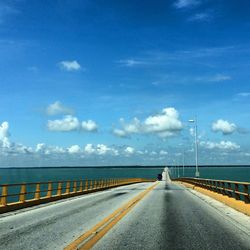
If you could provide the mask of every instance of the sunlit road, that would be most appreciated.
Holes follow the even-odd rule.
[[[148,194],[102,238],[97,242],[93,249],[97,250],[116,249],[172,249],[250,249],[250,235],[224,214],[217,210],[189,191],[185,188],[172,184],[165,184],[165,182],[161,182]],[[79,236],[91,228],[122,205],[153,184],[149,183],[143,183],[117,188],[107,191],[71,199],[67,201],[62,201],[52,205],[48,205],[38,208],[28,209],[23,212],[19,212],[0,216],[0,249],[62,249]]]
[[[0,215],[0,250],[17,249],[21,249],[25,250],[34,249],[62,249],[77,237],[85,231],[88,230],[123,204],[153,184],[151,183],[143,183],[141,184],[134,184],[80,197],[76,197],[66,201],[62,201],[37,208],[28,209],[24,212],[11,213],[8,215]]]
[[[153,249],[151,250],[160,249],[198,249],[224,249],[222,250],[250,249],[250,234],[239,229],[236,222],[230,220],[226,215],[222,214],[199,198],[182,187],[172,184],[161,183],[146,197],[121,221],[115,226],[97,243],[93,249],[98,250],[103,249]]]

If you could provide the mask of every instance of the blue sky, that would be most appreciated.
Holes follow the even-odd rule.
[[[80,1],[75,0],[39,1],[11,0],[13,1],[0,1],[0,166],[92,165],[171,164],[180,162],[184,151],[186,164],[194,164],[192,125],[186,121],[197,116],[199,141],[199,164],[249,164],[250,156],[250,85],[249,81],[250,71],[250,30],[249,1],[178,0],[168,1]]]

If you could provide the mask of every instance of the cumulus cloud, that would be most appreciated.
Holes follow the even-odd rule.
[[[127,132],[121,129],[114,129],[113,132],[113,134],[119,137],[128,137],[127,133],[125,133]]]
[[[225,120],[220,119],[218,120],[212,124],[212,131],[217,132],[221,132],[225,135],[231,134],[237,130],[237,126],[233,123],[229,123],[229,122]]]
[[[59,101],[57,101],[49,105],[46,109],[46,114],[51,116],[56,115],[63,114],[67,115],[65,114],[72,114],[73,112],[73,110],[72,109],[65,106]]]
[[[75,60],[71,61],[63,61],[59,62],[59,66],[62,70],[69,71],[79,71],[81,69],[81,65]]]
[[[95,154],[98,155],[105,155],[109,154],[113,155],[117,155],[119,154],[117,149],[113,148],[110,147],[104,144],[98,144],[95,146],[92,144],[87,144],[84,148],[84,152],[89,155]]]
[[[3,140],[4,138],[8,138],[10,134],[9,133],[9,123],[6,121],[4,121],[0,126],[0,140]]]
[[[98,127],[96,123],[95,122],[91,120],[85,121],[80,122],[77,117],[71,116],[72,115],[67,115],[62,118],[63,119],[50,120],[48,121],[47,126],[48,130],[53,131],[57,131],[66,132],[79,130],[80,131],[85,131],[92,132],[96,131]]]
[[[81,152],[81,149],[79,145],[72,145],[72,146],[68,148],[68,152],[71,154],[81,153],[79,152]]]
[[[240,149],[240,145],[237,144],[233,142],[229,141],[212,142],[210,141],[201,141],[200,144],[203,147],[209,149],[215,149],[228,150],[232,150],[230,151]]]
[[[32,149],[31,147],[27,147],[20,143],[14,143],[10,141],[9,136],[10,138],[9,127],[9,123],[6,121],[5,121],[0,124],[0,152],[9,155],[15,155],[20,153],[24,154],[28,153],[26,154],[32,153]]]
[[[87,144],[84,149],[84,152],[88,153],[86,154],[91,154],[95,153],[95,149],[92,144]]]
[[[177,110],[173,108],[169,107],[171,108],[166,108],[164,109],[158,114],[147,117],[144,121],[140,121],[139,119],[135,117],[130,123],[125,123],[124,119],[120,119],[120,121],[122,128],[120,129],[116,129],[112,132],[118,136],[123,137],[127,136],[131,134],[155,134],[159,136],[160,137],[167,137],[175,135],[178,132],[182,129],[182,124],[180,120],[179,119],[179,114]]]
[[[49,120],[47,126],[48,130],[53,131],[64,131],[62,132],[73,131],[79,129],[80,125],[80,123],[78,119],[77,118],[70,115],[66,115],[63,119],[51,120]]]
[[[200,4],[200,1],[198,0],[178,0],[174,2],[174,7],[178,8],[176,9],[180,9],[194,7]]]
[[[36,146],[35,151],[36,153],[48,155],[53,154],[60,154],[65,153],[68,151],[63,148],[58,146],[49,146],[44,143],[38,143]]]
[[[134,154],[135,153],[135,149],[133,147],[129,147],[129,146],[125,148],[124,152],[129,155]]]
[[[96,123],[94,121],[90,120],[86,121],[83,121],[81,125],[83,130],[90,131],[90,132],[97,131],[98,127]]]
[[[0,126],[0,142],[2,147],[5,148],[9,148],[11,144],[9,138],[10,135],[9,130],[9,123],[6,121],[4,121]]]

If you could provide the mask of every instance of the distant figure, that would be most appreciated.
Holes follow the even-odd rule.
[[[157,180],[160,181],[162,180],[162,174],[158,174],[157,176]]]

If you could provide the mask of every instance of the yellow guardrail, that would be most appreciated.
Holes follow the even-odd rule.
[[[236,199],[238,200],[242,200],[246,203],[250,203],[250,196],[249,191],[250,193],[250,187],[249,189],[250,183],[248,182],[241,182],[225,180],[204,179],[198,178],[179,178],[174,180],[185,182],[188,183],[219,193],[223,194]]]
[[[120,178],[118,179],[102,179],[94,180],[54,181],[45,182],[29,183],[8,184],[4,184],[0,185],[1,194],[0,199],[0,213],[2,213],[19,209],[40,204],[62,199],[84,194],[103,190],[114,187],[136,183],[154,181],[150,179],[136,178]]]

